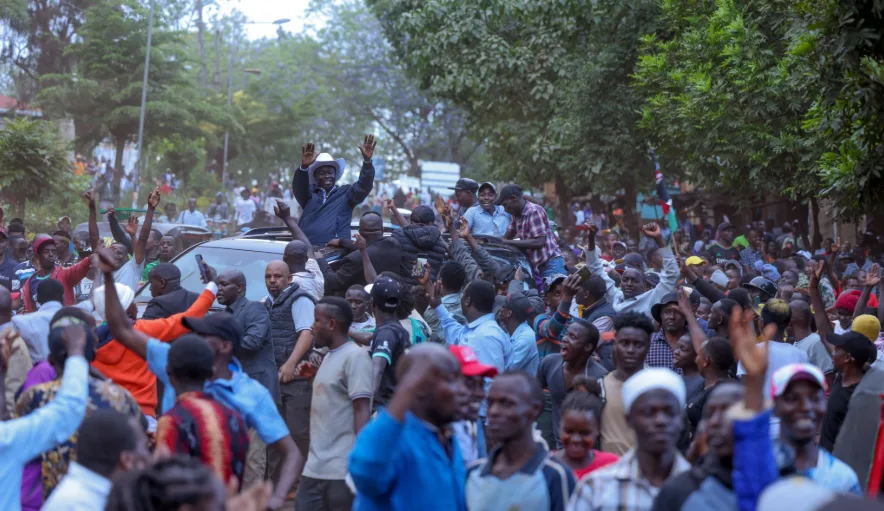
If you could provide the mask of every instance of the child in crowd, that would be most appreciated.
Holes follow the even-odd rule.
[[[563,448],[556,452],[556,456],[569,467],[573,470],[578,480],[593,471],[618,461],[619,457],[614,454],[595,450],[594,445],[599,433],[599,421],[602,405],[600,399],[595,395],[582,391],[571,391],[563,401],[560,431],[560,437]]]

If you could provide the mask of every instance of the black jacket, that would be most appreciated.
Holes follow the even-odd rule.
[[[279,384],[278,375],[270,333],[270,318],[267,310],[262,303],[249,300],[245,297],[241,297],[227,308],[244,333],[239,347],[234,353],[242,365],[244,372],[267,388],[276,401],[279,397]]]
[[[420,254],[425,254],[428,262],[431,266],[431,279],[435,280],[441,266],[447,255],[447,248],[439,228],[433,225],[416,225],[412,224],[393,232],[392,237],[399,243],[401,250],[401,268],[399,272],[403,277],[405,281],[412,285],[417,284],[417,280],[413,275],[415,264]]]
[[[325,279],[325,295],[330,296],[334,295],[343,296],[348,288],[354,285],[366,285],[361,253],[357,250],[350,253],[343,257],[340,266],[336,272],[330,268],[324,258],[317,259]],[[400,272],[401,251],[399,243],[391,237],[384,237],[369,244],[367,248],[368,255],[377,274],[387,271]]]
[[[152,319],[167,318],[173,315],[187,311],[200,295],[182,288],[177,289],[161,296],[152,298],[148,304],[142,316],[142,319]]]

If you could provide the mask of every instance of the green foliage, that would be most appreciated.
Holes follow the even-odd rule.
[[[0,187],[7,199],[23,205],[25,200],[39,201],[65,190],[72,172],[72,166],[67,157],[67,151],[57,134],[54,123],[19,118],[8,121],[0,131]]]
[[[106,0],[87,10],[84,23],[80,29],[80,38],[66,50],[78,60],[78,73],[68,75],[50,75],[43,78],[56,84],[42,90],[38,100],[54,115],[71,115],[77,123],[79,143],[88,147],[93,146],[109,135],[117,148],[113,186],[115,198],[119,193],[119,182],[122,175],[122,154],[126,143],[134,141],[138,130],[147,35],[147,9],[135,0],[128,0],[122,4]],[[183,51],[181,34],[164,28],[167,22],[158,11],[152,38],[150,68],[145,120],[145,140],[149,141],[176,134],[186,138],[215,137],[215,131],[207,128],[206,123],[229,123],[225,111],[217,105],[204,101],[200,93],[185,75],[186,57]]]

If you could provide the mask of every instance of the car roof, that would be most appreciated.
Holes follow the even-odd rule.
[[[192,225],[153,222],[151,225],[152,228],[158,230],[162,235],[176,228],[189,232],[196,232],[202,234],[207,234],[211,232],[204,227]],[[96,222],[100,233],[110,233],[110,226],[109,222]],[[88,232],[88,223],[82,223],[74,227],[72,234],[80,232]],[[143,225],[143,218],[139,217],[139,225]],[[121,221],[121,226],[124,224]]]
[[[278,254],[282,254],[288,241],[283,240],[241,237],[234,237],[207,241],[201,244],[201,247],[221,249],[245,250],[259,252],[264,252]]]

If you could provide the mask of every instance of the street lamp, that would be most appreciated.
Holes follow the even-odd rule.
[[[227,109],[228,115],[230,115],[231,104],[232,100],[233,76],[234,55],[236,47],[236,33],[231,42],[231,48],[228,67],[228,86]],[[224,152],[222,166],[222,186],[226,186],[228,170],[229,140],[229,129],[225,130],[224,147]],[[286,18],[282,18],[269,22],[246,22],[243,24],[271,24],[280,26],[292,20]],[[255,74],[261,74],[260,70],[250,68],[245,70],[246,73]]]
[[[153,24],[155,5],[154,0],[150,2],[146,51],[143,78],[143,82],[139,121],[137,140],[137,147],[136,166],[134,180],[134,186],[136,193],[139,191],[143,137],[148,83]]]

